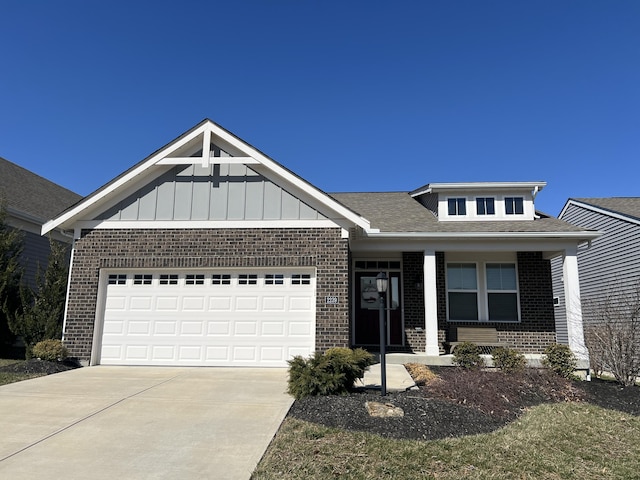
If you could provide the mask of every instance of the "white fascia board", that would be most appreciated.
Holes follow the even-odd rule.
[[[99,203],[128,182],[132,180],[159,161],[167,156],[169,152],[179,148],[204,132],[209,123],[205,123],[189,133],[175,143],[153,155],[145,161],[121,177],[109,184],[102,190],[80,202],[73,208],[55,219],[51,220],[43,225],[42,230],[43,235],[73,219],[82,212],[91,207]]]
[[[95,230],[118,229],[202,229],[225,228],[235,229],[240,228],[339,228],[344,229],[341,225],[329,219],[322,219],[318,220],[229,220],[209,221],[205,220],[197,221],[192,220],[160,221],[111,221],[107,220],[87,221],[78,221],[76,225],[76,230],[89,229]]]
[[[477,191],[479,192],[509,190],[514,190],[541,191],[548,183],[541,181],[533,182],[471,182],[449,183],[430,183],[424,188],[410,195],[413,197],[417,197],[427,193],[434,193],[452,191]]]
[[[44,224],[41,231],[42,235],[68,222],[72,222],[83,212],[90,208],[98,205],[115,192],[122,188],[126,183],[130,182],[154,165],[168,165],[186,160],[184,157],[171,159],[170,153],[179,149],[200,135],[206,137],[212,134],[218,137],[247,155],[251,159],[244,163],[261,164],[283,180],[293,185],[326,207],[355,225],[364,228],[369,228],[370,222],[353,212],[307,182],[296,176],[257,150],[209,120],[207,120],[186,135],[150,157],[145,161],[108,185],[93,195],[88,197],[73,208],[60,216]],[[194,163],[203,160],[195,156],[190,162]]]
[[[472,232],[463,232],[459,233],[443,232],[383,232],[377,233],[369,231],[366,235],[370,238],[422,239],[427,240],[435,239],[440,240],[446,239],[451,240],[495,239],[573,239],[586,241],[595,239],[602,235],[602,232],[591,231],[587,232]]]
[[[356,254],[362,254],[378,252],[431,250],[447,252],[506,252],[529,251],[539,251],[547,255],[563,251],[568,248],[574,248],[585,241],[579,238],[503,238],[499,239],[491,238],[479,238],[471,239],[457,238],[453,239],[449,238],[370,238],[360,237],[351,239],[350,248]]]
[[[245,151],[252,157],[256,159],[273,173],[286,182],[305,192],[309,196],[361,228],[366,229],[370,227],[370,222],[347,208],[329,196],[306,181],[297,176],[257,150],[249,145],[241,141],[236,137],[223,130],[215,133],[224,140],[240,150]],[[217,130],[216,125],[211,125]]]
[[[603,215],[639,225],[640,225],[640,220],[634,218],[620,213],[598,207],[589,204],[574,200],[570,199],[565,205],[558,217],[560,220],[570,205],[574,205]]]

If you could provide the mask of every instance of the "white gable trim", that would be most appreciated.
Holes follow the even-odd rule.
[[[42,235],[56,228],[72,228],[74,223],[82,219],[82,214],[88,210],[94,210],[102,204],[107,203],[110,198],[116,195],[129,184],[141,182],[141,177],[150,169],[156,166],[170,165],[174,162],[183,162],[208,164],[218,162],[232,163],[229,159],[218,157],[210,157],[209,145],[211,136],[216,136],[246,155],[248,159],[243,159],[240,163],[262,164],[269,172],[269,179],[275,177],[284,183],[284,188],[290,185],[295,188],[289,190],[293,195],[295,189],[303,192],[316,202],[352,224],[365,229],[370,227],[369,221],[350,210],[323,192],[299,177],[295,175],[271,159],[210,120],[206,120],[199,125],[153,155],[81,201],[77,205],[56,218],[44,224],[42,228]],[[203,157],[187,157],[171,158],[170,154],[191,142],[201,134],[203,138]]]
[[[268,221],[262,220],[210,221],[194,221],[190,220],[178,221],[77,221],[75,228],[75,238],[80,238],[80,234],[81,230],[89,229],[94,230],[127,229],[217,229],[264,228],[340,228],[344,231],[347,231],[338,224],[328,219],[320,220],[280,220]]]
[[[570,199],[565,205],[557,218],[561,219],[563,217],[570,205],[571,205],[586,209],[603,215],[621,220],[638,225],[640,225],[640,220],[634,218],[630,216],[620,213],[594,206],[590,204]]]

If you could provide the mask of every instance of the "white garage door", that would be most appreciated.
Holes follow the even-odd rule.
[[[99,363],[107,365],[262,366],[287,366],[286,361],[295,355],[307,356],[313,351],[315,339],[315,274],[309,270],[282,270],[162,272],[111,272],[106,275],[106,293]]]

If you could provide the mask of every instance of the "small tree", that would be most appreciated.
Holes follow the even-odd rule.
[[[15,334],[23,337],[27,348],[26,354],[27,358],[31,358],[34,345],[43,340],[50,339],[60,339],[62,335],[62,329],[68,272],[67,261],[67,247],[61,243],[50,239],[51,252],[48,259],[48,264],[43,276],[38,271],[37,280],[37,288],[35,292],[27,287],[22,287],[20,293],[21,305],[9,318],[9,326]]]
[[[592,312],[592,323],[585,328],[585,341],[590,354],[591,366],[598,375],[605,371],[609,371],[620,384],[626,386],[633,385],[640,374],[640,282],[630,289],[619,285],[609,288],[607,295],[597,300],[591,300],[588,304]]]
[[[6,224],[6,210],[3,202],[0,198],[0,354],[4,355],[8,354],[15,340],[15,336],[9,327],[8,320],[9,312],[14,312],[20,308],[20,286],[23,270],[18,260],[23,248],[22,233]]]

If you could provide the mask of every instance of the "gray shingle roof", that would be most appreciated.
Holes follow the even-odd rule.
[[[607,198],[574,198],[573,200],[588,204],[600,208],[613,212],[616,212],[636,219],[640,219],[640,197],[611,197]]]
[[[71,205],[79,201],[83,197],[9,161],[0,157],[0,197],[5,201],[8,208],[39,219],[44,223]]]
[[[369,192],[367,193],[331,193],[332,197],[369,220],[372,228],[378,228],[382,232],[432,232],[455,233],[480,233],[519,232],[544,233],[569,232],[582,232],[586,230],[553,217],[542,218],[531,221],[472,221],[440,222],[433,213],[410,196],[408,192]]]

